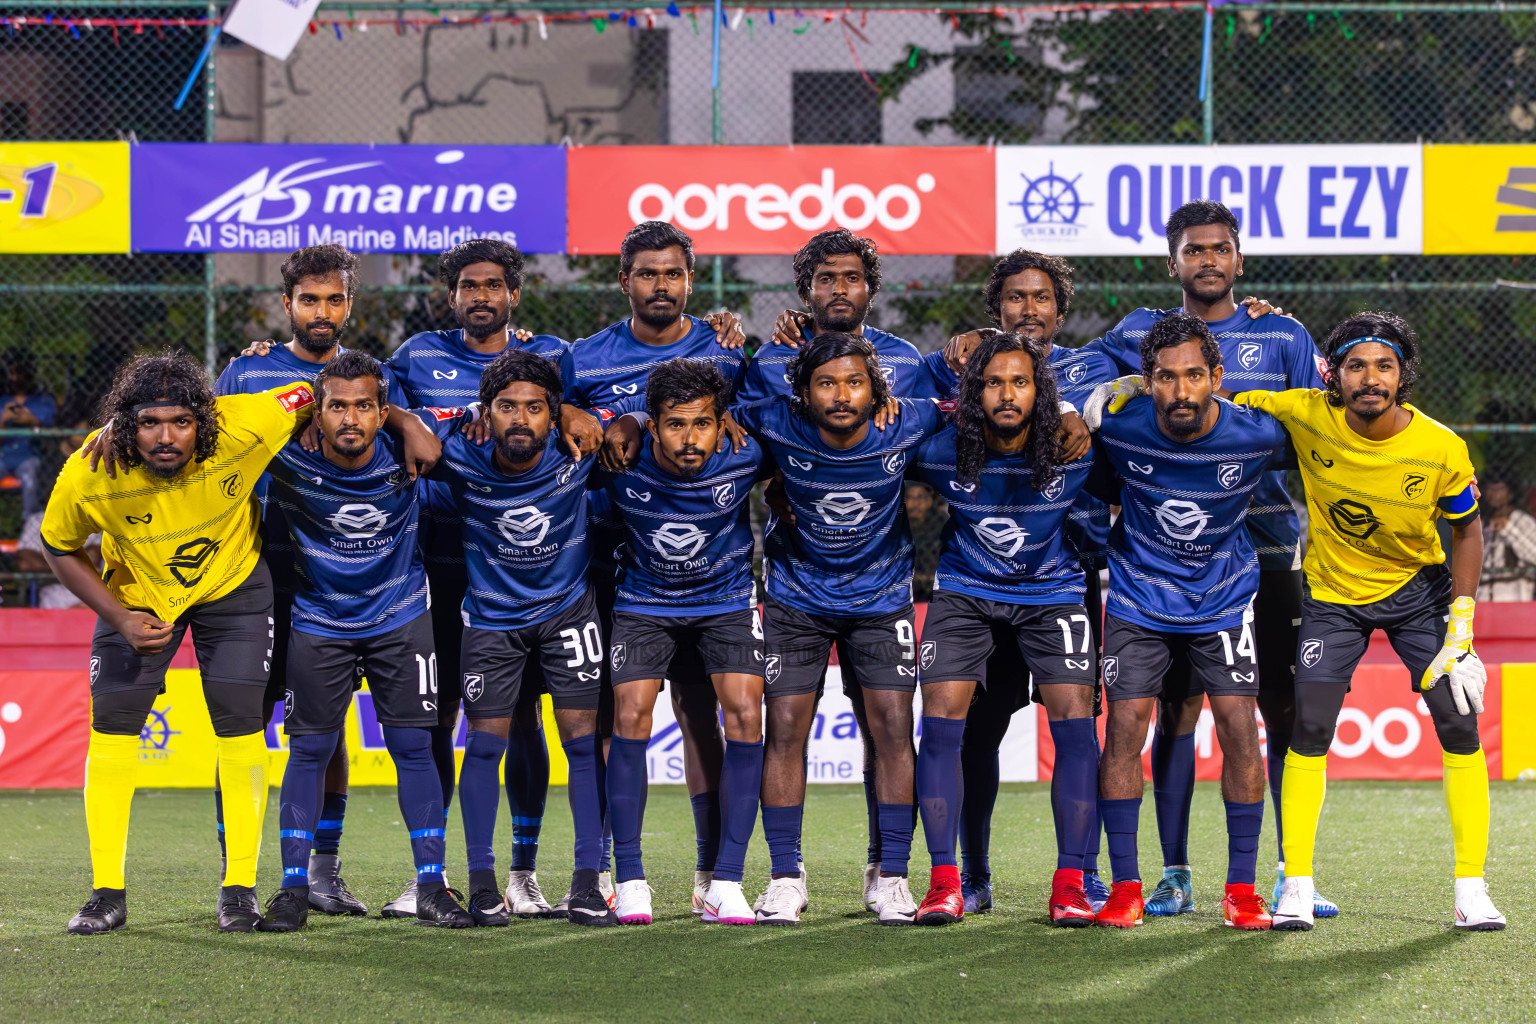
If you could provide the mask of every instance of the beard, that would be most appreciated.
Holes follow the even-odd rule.
[[[1158,411],[1158,418],[1161,426],[1171,436],[1181,439],[1191,437],[1198,433],[1203,426],[1205,417],[1211,402],[1208,400],[1203,403],[1184,402],[1176,403]],[[1173,419],[1172,414],[1177,411],[1186,409],[1193,410],[1196,415],[1190,419]]]
[[[697,478],[703,471],[707,462],[707,457],[701,449],[690,446],[672,452],[673,467],[681,478],[688,481]],[[703,457],[697,465],[689,465],[682,460],[688,456],[696,456]]]
[[[343,326],[334,324],[327,320],[315,320],[306,325],[301,326],[298,321],[291,318],[290,320],[293,336],[303,350],[312,355],[321,356],[329,352],[339,344],[344,332]],[[309,332],[315,327],[332,327],[329,337],[316,337]]]
[[[1189,293],[1201,302],[1210,303],[1217,301],[1232,291],[1235,283],[1235,278],[1229,278],[1224,275],[1218,275],[1213,277],[1205,277],[1197,276],[1184,286]]]
[[[520,464],[528,462],[543,449],[547,436],[543,438],[539,437],[532,431],[525,428],[512,428],[497,437],[495,443],[497,452],[507,463]]]
[[[871,420],[873,408],[868,406],[861,410],[840,403],[822,410],[812,410],[812,418],[819,428],[834,434],[848,435],[856,432]],[[851,425],[843,426],[830,421],[830,417],[834,414],[845,411],[856,413],[855,419]]]
[[[364,435],[360,432],[349,432],[344,434],[338,434],[334,439],[330,439],[331,448],[338,454],[344,457],[353,458],[363,454],[369,446],[364,439]]]
[[[1000,424],[993,419],[993,415],[1005,409],[1019,411],[1013,406],[1003,406],[989,414],[984,414],[987,429],[996,439],[1004,441],[1011,441],[1023,433],[1030,425],[1033,416],[1023,415],[1016,423],[1008,424]]]
[[[510,307],[498,312],[492,307],[482,305],[470,307],[461,313],[455,308],[455,317],[466,335],[480,341],[505,329],[510,321]],[[487,309],[494,314],[490,320],[483,323],[474,323],[469,320],[470,313]]]
[[[141,452],[144,469],[151,475],[161,480],[172,480],[185,468],[189,460],[185,457],[173,467],[169,467],[153,462],[148,458],[144,458]],[[170,447],[153,449],[150,455],[174,452],[178,454],[182,454],[179,449]]]
[[[1362,388],[1350,393],[1349,410],[1367,423],[1371,423],[1393,408],[1392,396],[1382,389],[1376,388]],[[1380,407],[1366,409],[1358,408],[1355,403],[1361,398],[1371,395],[1381,396],[1385,400]]]
[[[819,332],[852,332],[863,323],[869,307],[869,302],[860,305],[849,300],[835,300],[848,303],[834,310],[830,308],[831,304],[823,305],[812,304],[812,318]]]

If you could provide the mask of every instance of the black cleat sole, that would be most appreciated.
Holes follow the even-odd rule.
[[[67,934],[84,936],[101,935],[106,935],[118,930],[122,930],[126,928],[128,922],[124,921],[104,928],[68,926]]]

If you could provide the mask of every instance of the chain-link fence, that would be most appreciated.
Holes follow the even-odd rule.
[[[1251,3],[1213,8],[1192,2],[985,10],[939,1],[915,10],[881,2],[823,9],[725,7],[718,89],[711,78],[712,7],[594,8],[563,2],[516,5],[325,2],[293,56],[280,62],[223,36],[180,111],[174,102],[223,5],[63,0],[44,6],[0,1],[0,140],[198,140],[301,143],[850,144],[1536,142],[1536,3]],[[1536,358],[1536,297],[1523,256],[1250,257],[1244,289],[1286,306],[1319,335],[1349,311],[1380,306],[1402,312],[1422,333],[1427,373],[1416,400],[1432,415],[1464,427],[1483,474],[1509,478],[1521,498],[1536,481],[1536,397],[1518,369]],[[0,352],[56,401],[59,432],[90,419],[115,367],[136,347],[182,343],[219,365],[252,339],[288,335],[277,288],[277,255],[0,256]],[[985,323],[978,292],[989,261],[971,256],[889,257],[873,321],[929,351],[953,333]],[[368,255],[348,342],[385,355],[413,332],[450,322],[431,256]],[[517,324],[577,339],[626,314],[612,257],[534,256]],[[1178,303],[1161,259],[1077,259],[1079,301],[1066,330],[1069,345],[1094,336],[1135,306]],[[694,304],[737,310],[756,339],[768,336],[776,312],[795,304],[787,257],[739,256],[704,261]],[[69,438],[31,439],[45,491]],[[0,482],[0,539],[21,536],[19,503]],[[1209,89],[1198,89],[1209,39]],[[931,573],[931,536],[921,563]]]

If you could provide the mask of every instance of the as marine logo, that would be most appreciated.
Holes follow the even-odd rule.
[[[220,542],[207,538],[199,538],[181,545],[166,563],[166,567],[184,588],[191,588],[201,581],[206,573],[208,565],[220,547]]]

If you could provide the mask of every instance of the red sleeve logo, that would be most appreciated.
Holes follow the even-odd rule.
[[[936,400],[936,404],[942,413],[953,414],[957,408],[959,403],[954,400]]]
[[[313,392],[309,384],[299,383],[275,394],[275,399],[286,413],[292,414],[305,407],[313,404],[314,400]]]
[[[616,414],[611,410],[604,408],[592,410],[597,416],[602,424],[606,425],[616,418]]]
[[[1314,354],[1317,370],[1322,380],[1326,383],[1331,381],[1331,373],[1328,362],[1320,355]]]
[[[444,408],[442,407],[426,407],[425,411],[429,413],[438,421],[446,421],[451,420],[463,414],[466,411],[461,407]]]

